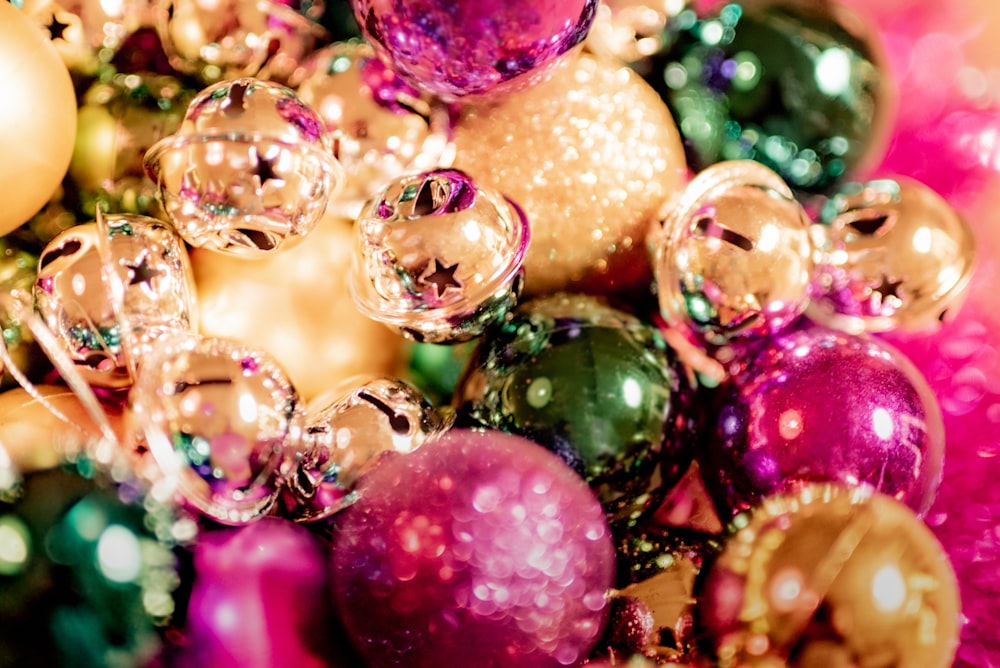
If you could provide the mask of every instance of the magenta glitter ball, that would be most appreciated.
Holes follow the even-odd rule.
[[[505,92],[533,83],[564,55],[583,41],[595,16],[597,0],[551,0],[541,3],[530,0],[506,0],[502,3],[476,0],[352,0],[355,17],[369,41],[399,75],[414,85],[445,100],[452,100],[466,96]]]
[[[700,461],[703,479],[721,514],[729,517],[754,506],[768,494],[793,490],[807,482],[839,482],[850,486],[867,485],[902,502],[922,516],[930,507],[941,479],[944,445],[942,416],[935,397],[922,375],[902,353],[876,338],[852,335],[808,323],[771,339],[728,384],[719,389],[712,412],[712,428]]]
[[[513,435],[456,429],[414,452],[387,460],[360,481],[358,501],[337,517],[334,534],[333,585],[338,612],[354,644],[372,666],[531,668],[566,666],[585,659],[603,630],[607,614],[606,592],[613,584],[615,551],[602,508],[584,481],[557,457],[529,441]]]
[[[353,653],[333,644],[328,626],[331,613],[328,591],[328,549],[303,527],[288,520],[267,517],[245,527],[206,532],[200,537],[194,555],[195,579],[188,609],[186,648],[169,664],[175,668],[276,668],[346,668],[357,664],[347,658]]]

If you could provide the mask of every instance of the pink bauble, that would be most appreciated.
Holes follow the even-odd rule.
[[[586,658],[604,628],[607,611],[606,593],[613,583],[614,549],[603,511],[587,484],[553,454],[523,438],[502,433],[454,430],[414,452],[387,460],[360,481],[358,501],[337,518],[334,534],[333,585],[337,607],[350,638],[372,667],[490,666],[494,668],[538,668],[571,665]]]
[[[483,2],[479,0],[409,0],[405,3],[386,0],[352,0],[355,16],[361,28],[378,53],[405,79],[415,86],[448,101],[470,95],[495,94],[528,85],[538,79],[565,54],[583,41],[595,16],[597,0],[550,0],[540,3],[529,0],[506,0],[502,2]]]
[[[328,550],[303,527],[287,520],[268,517],[245,527],[207,532],[201,536],[194,554],[195,579],[188,611],[186,648],[171,665],[177,668],[346,668],[358,664],[348,647],[335,647],[330,629],[332,614],[328,593]]]

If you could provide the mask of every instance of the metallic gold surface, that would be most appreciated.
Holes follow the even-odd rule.
[[[550,79],[526,91],[511,95],[494,106],[467,107],[455,127],[456,167],[468,172],[479,184],[503,192],[525,211],[533,234],[525,264],[526,292],[536,294],[566,289],[597,291],[628,289],[648,280],[649,270],[644,248],[645,234],[666,200],[682,188],[686,174],[683,149],[670,113],[654,91],[627,67],[585,54],[560,66]]]
[[[728,541],[705,582],[700,613],[708,630],[720,667],[754,666],[943,668],[950,665],[958,642],[959,602],[956,578],[941,545],[908,508],[886,496],[835,485],[811,485],[794,494],[771,496]]]

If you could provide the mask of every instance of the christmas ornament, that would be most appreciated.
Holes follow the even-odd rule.
[[[672,33],[669,45],[649,60],[646,80],[657,89],[671,108],[685,142],[689,163],[697,172],[720,160],[751,159],[759,161],[778,172],[794,189],[817,190],[829,186],[844,175],[878,159],[885,145],[892,103],[883,54],[875,32],[847,7],[829,2],[812,3],[789,0],[773,0],[742,5],[731,3],[699,18],[689,9],[669,25]]]
[[[12,235],[0,238],[0,295],[10,295],[14,293],[29,294],[36,276],[38,261],[38,252],[36,245],[28,234],[24,240]],[[3,338],[3,344],[12,364],[26,373],[40,376],[48,368],[47,361],[35,343],[31,334],[18,317],[7,308],[0,308],[0,332]],[[11,379],[4,375],[1,382],[4,387],[12,385]],[[0,364],[0,371],[4,365]]]
[[[191,540],[196,526],[128,482],[114,489],[103,479],[91,479],[67,468],[38,471],[25,475],[19,495],[0,501],[0,607],[0,666],[61,666],[138,668],[148,665],[164,645],[157,628],[169,622],[175,610],[175,596],[181,581],[177,559],[171,548],[180,540]],[[89,471],[94,463],[80,460],[77,467]]]
[[[5,157],[0,163],[0,194],[4,202],[0,218],[0,235],[5,235],[24,223],[42,207],[59,185],[70,161],[76,129],[76,98],[69,73],[55,49],[27,16],[6,1],[0,7],[0,62],[5,63],[0,73],[0,87],[4,98],[3,129],[0,133],[0,153]]]
[[[404,377],[430,399],[434,405],[447,406],[451,404],[454,391],[462,371],[468,364],[469,358],[476,345],[475,340],[462,344],[437,344],[409,342],[404,347],[404,357],[407,361]]]
[[[365,207],[355,225],[357,247],[349,284],[356,306],[366,316],[389,325],[408,338],[425,342],[463,341],[480,335],[488,324],[501,318],[515,303],[522,287],[521,270],[529,240],[529,225],[517,207],[496,192],[478,186],[463,171],[442,169],[396,179]]]
[[[531,225],[532,241],[525,261],[526,293],[537,294],[563,290],[622,291],[648,284],[650,272],[643,243],[651,223],[659,219],[661,206],[681,189],[686,179],[686,167],[678,133],[663,103],[639,77],[623,66],[585,54],[558,68],[546,82],[488,105],[466,106],[455,127],[456,167],[469,173],[480,186],[498,189],[522,207]]]
[[[500,95],[536,83],[562,57],[583,41],[593,20],[598,0],[557,0],[541,6],[526,0],[514,0],[498,5],[483,5],[474,0],[444,3],[439,0],[420,0],[403,5],[372,0],[352,0],[355,17],[365,36],[393,69],[412,84],[447,101],[471,95]]]
[[[156,219],[128,214],[100,216],[99,222],[75,226],[57,236],[41,254],[34,292],[36,309],[62,345],[86,382],[99,387],[125,387],[133,380],[136,368],[145,357],[154,341],[172,332],[194,330],[197,325],[192,307],[194,293],[189,263],[183,243],[170,227]]]
[[[32,388],[34,395],[22,388],[15,388],[0,393],[0,442],[14,466],[24,474],[58,467],[65,459],[79,456],[86,451],[88,444],[99,437],[101,432],[75,394],[67,388],[54,385],[39,385]],[[126,430],[121,412],[106,404],[106,416],[119,439],[124,442]]]
[[[301,99],[322,117],[332,138],[335,156],[343,166],[347,175],[346,187],[332,204],[335,211],[353,219],[357,217],[365,203],[404,174],[448,166],[454,158],[454,148],[451,142],[451,114],[444,104],[406,84],[375,56],[371,46],[359,41],[332,44],[313,53],[294,74],[289,82],[296,90]]]
[[[308,242],[250,262],[243,258],[197,249],[191,255],[198,300],[200,331],[207,336],[235,339],[274,355],[302,397],[309,399],[356,375],[385,375],[394,373],[400,361],[403,340],[387,328],[359,314],[349,293],[347,271],[330,271],[331,267],[350,267],[354,247],[353,230],[349,222],[326,214],[309,235]]]
[[[156,200],[156,187],[144,177],[143,156],[154,143],[178,130],[184,111],[195,94],[175,77],[147,74],[116,74],[107,81],[97,81],[84,93],[78,115],[78,134],[68,174],[80,191],[77,209],[89,218],[98,204],[106,211],[155,215],[160,213]]]
[[[342,388],[334,389],[310,402],[304,437],[292,469],[285,475],[292,500],[285,512],[298,521],[311,521],[328,517],[356,500],[353,490],[358,479],[394,453],[406,454],[445,432],[451,425],[453,417],[439,414],[416,389],[397,379],[384,377],[344,381]]]
[[[725,161],[705,169],[688,186],[668,215],[659,233],[652,239],[655,273],[661,312],[670,324],[714,345],[776,333],[795,320],[806,309],[813,265],[808,218],[782,179],[768,168],[750,161]]]
[[[975,238],[967,222],[941,197],[919,182],[902,177],[862,183],[846,184],[827,201],[820,214],[820,224],[812,227],[820,258],[815,278],[818,296],[809,314],[814,318],[851,331],[885,331],[897,328],[916,330],[932,328],[954,316],[964,297],[972,277],[975,255]]]
[[[328,596],[328,549],[304,528],[282,519],[268,517],[247,526],[204,532],[193,549],[195,577],[185,625],[186,647],[168,664],[177,668],[212,666],[220,668],[271,668],[275,666],[300,666],[304,668],[330,668],[355,666],[348,648],[330,643],[331,605]]]
[[[639,526],[620,525],[611,527],[615,536],[618,573],[616,579],[617,600],[631,602],[626,607],[640,604],[650,615],[650,633],[643,645],[631,648],[633,653],[641,653],[661,661],[680,661],[692,658],[696,655],[693,621],[696,579],[706,559],[711,557],[719,550],[719,540],[715,537],[699,531],[675,527],[664,527],[647,521]]]
[[[643,60],[661,50],[668,35],[666,28],[686,8],[687,0],[605,0],[597,6],[595,18],[584,44],[588,50],[603,57],[613,58],[630,63]]]
[[[354,644],[370,665],[426,667],[454,664],[526,668],[571,665],[585,658],[602,631],[606,614],[605,591],[612,583],[614,552],[602,510],[584,483],[556,457],[524,439],[500,433],[453,430],[408,455],[391,458],[360,479],[358,502],[337,517],[334,536],[332,579],[337,609]]]
[[[929,509],[941,479],[944,436],[940,409],[926,381],[907,359],[892,346],[866,336],[856,336],[815,325],[806,325],[773,337],[715,397],[708,437],[700,459],[702,476],[724,519],[752,507],[769,494],[795,489],[814,480],[872,487],[902,502],[921,515]]]
[[[959,627],[959,600],[955,576],[939,543],[908,508],[886,496],[835,485],[808,485],[793,493],[767,498],[731,538],[705,578],[698,615],[720,666],[819,666],[876,665],[930,668],[950,666],[957,642]]]
[[[193,0],[153,0],[156,28],[171,65],[181,72],[196,75],[208,82],[250,76],[280,80],[292,72],[300,59],[310,52],[324,30],[314,21],[322,12],[322,3],[301,3],[306,12],[297,11],[294,3],[275,0],[227,0],[210,4]],[[267,71],[265,63],[269,64],[272,71]]]
[[[144,438],[165,480],[190,506],[220,523],[235,525],[247,523],[267,513],[278,498],[281,481],[280,470],[286,439],[299,433],[305,411],[296,392],[276,362],[264,353],[232,341],[200,337],[194,334],[176,334],[163,340],[148,354],[130,394],[130,412],[138,433]]]
[[[655,331],[635,317],[611,307],[596,297],[562,294],[536,299],[523,305],[479,343],[455,392],[455,406],[485,425],[525,436],[558,453],[587,480],[611,517],[632,518],[657,507],[667,489],[686,471],[691,459],[696,419],[692,386],[676,358]]]
[[[190,104],[178,132],[157,142],[145,155],[145,170],[158,186],[164,209],[182,237],[193,246],[248,256],[257,256],[297,242],[315,226],[329,199],[340,187],[343,180],[342,168],[332,155],[330,143],[320,118],[288,89],[259,79],[245,78],[220,82],[203,90]]]

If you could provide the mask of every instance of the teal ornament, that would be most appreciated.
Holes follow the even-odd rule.
[[[672,111],[685,144],[689,164],[696,172],[721,160],[755,159],[777,172],[794,190],[819,191],[835,183],[845,174],[879,158],[887,142],[891,98],[885,60],[874,30],[848,9],[823,0],[770,0],[763,2],[724,5],[717,12],[699,17],[688,9],[667,27],[671,33],[665,48],[648,60],[639,64],[647,81],[658,91]]]
[[[654,509],[691,462],[695,427],[692,384],[672,350],[665,345],[658,331],[636,317],[589,296],[562,294],[536,299],[520,307],[499,326],[489,331],[474,352],[456,388],[454,403],[459,412],[484,425],[524,436],[554,451],[587,480],[611,519],[631,521]]]
[[[163,631],[173,617],[181,581],[178,556],[173,547],[182,536],[193,537],[197,526],[127,483],[113,488],[86,474],[93,470],[91,462],[81,461],[75,466],[26,474],[17,489],[0,498],[0,668],[34,666],[88,668],[130,668],[148,665],[164,648]]]

